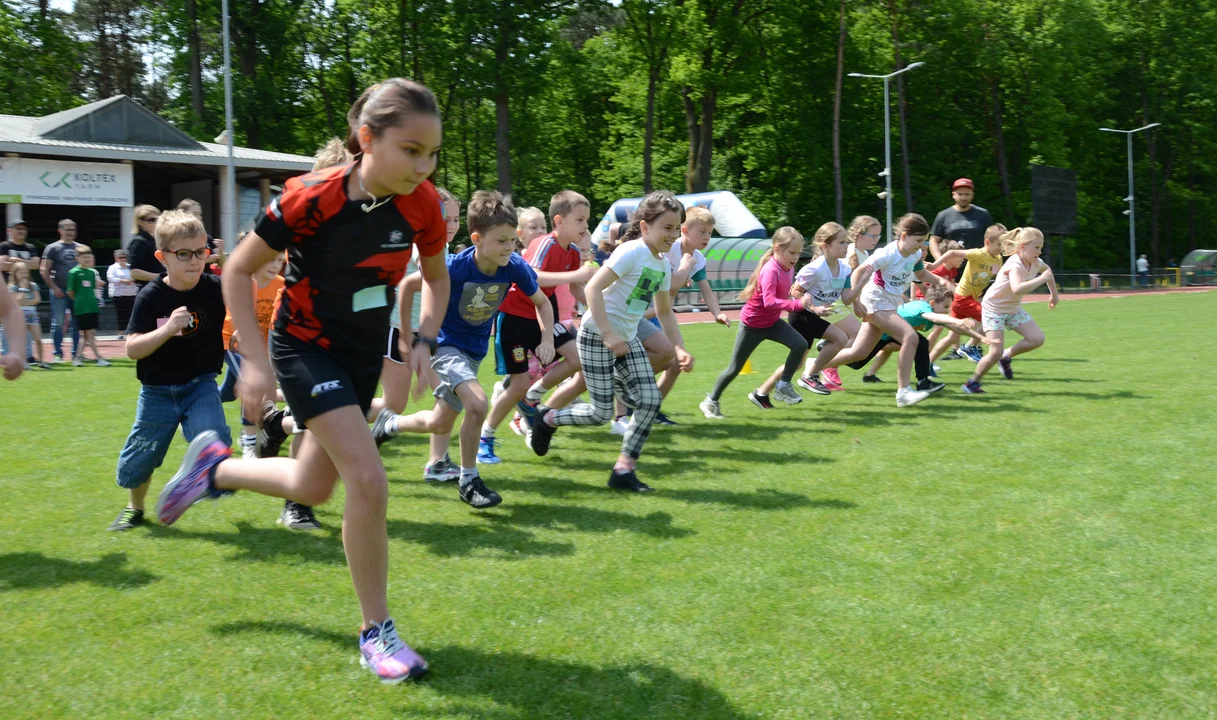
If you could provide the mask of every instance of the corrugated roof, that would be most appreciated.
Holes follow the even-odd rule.
[[[38,132],[43,128],[61,128],[115,102],[131,101],[123,96],[108,99],[41,118],[0,114],[0,152],[32,154],[115,161],[126,160],[221,166],[227,162],[227,145],[199,141],[196,147],[174,147],[63,140],[45,137]],[[306,171],[311,169],[314,158],[234,146],[234,159],[238,169]],[[181,132],[169,123],[149,112],[154,117],[176,132]]]

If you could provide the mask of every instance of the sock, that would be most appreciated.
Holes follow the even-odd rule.
[[[544,395],[545,391],[542,380],[537,380],[528,390],[525,397],[526,400],[531,403],[539,403]]]
[[[467,468],[461,467],[461,476],[459,480],[459,486],[464,487],[470,483],[474,479],[478,477],[478,471],[476,467],[472,468]]]
[[[240,436],[240,442],[242,446],[250,446],[256,444],[256,435],[249,434],[242,432]]]
[[[496,428],[490,426],[488,422],[483,424],[481,431],[481,436],[484,438],[495,438]]]
[[[388,435],[396,435],[398,432],[398,420],[401,416],[396,414],[385,423],[385,430]]]

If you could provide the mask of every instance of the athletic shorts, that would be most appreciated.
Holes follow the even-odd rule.
[[[73,315],[78,329],[82,331],[89,330],[98,330],[100,313],[83,313],[85,314]]]
[[[431,362],[432,369],[436,372],[439,382],[434,392],[435,397],[445,402],[457,413],[463,411],[463,404],[456,393],[457,386],[469,382],[476,382],[481,360],[475,360],[462,350],[449,346],[440,346]]]
[[[954,295],[950,309],[950,316],[959,319],[972,319],[979,322],[982,321],[982,308],[980,302],[969,296]]]
[[[862,292],[861,303],[867,313],[871,313],[883,311],[895,311],[903,302],[903,296],[887,292],[870,283]]]
[[[377,390],[381,369],[380,358],[356,363],[344,362],[329,352],[282,333],[272,331],[270,341],[270,357],[281,389],[294,417],[302,423],[322,414],[341,407],[356,406],[366,415]]]
[[[399,328],[391,327],[387,342],[387,345],[384,357],[397,364],[402,365],[406,364],[401,354],[398,341],[401,336]],[[412,333],[412,340],[417,337],[417,333]]]
[[[496,373],[500,375],[525,374],[529,370],[528,354],[535,351],[541,342],[541,328],[536,318],[525,318],[501,311],[496,320],[495,337]],[[559,322],[554,328],[554,346],[556,350],[575,340],[575,336],[571,332],[564,324]]]
[[[637,328],[637,337],[640,343],[645,343],[647,339],[657,334],[663,333],[662,328],[657,318],[644,318],[639,321]]]
[[[40,321],[37,309],[32,306],[22,306],[23,318],[26,325],[40,325]]]
[[[824,337],[827,331],[832,325],[822,317],[805,310],[799,310],[788,313],[788,322],[807,342],[810,347],[817,340]]]
[[[1007,329],[1014,329],[1032,320],[1031,316],[1023,309],[1019,308],[1015,313],[1005,314],[990,313],[987,310],[983,312],[982,323],[983,330],[986,332],[997,331],[1003,331]]]

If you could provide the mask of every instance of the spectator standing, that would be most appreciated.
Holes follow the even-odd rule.
[[[1149,273],[1150,265],[1145,254],[1141,254],[1136,263],[1136,267],[1138,282],[1143,287],[1148,288],[1150,284],[1149,279]]]
[[[24,221],[18,220],[9,224],[7,231],[7,239],[0,243],[0,257],[8,258],[9,267],[3,271],[3,281],[6,285],[13,282],[12,275],[18,267],[25,267],[31,274],[39,270],[40,262],[40,251],[34,244],[27,241],[28,229]],[[27,333],[27,347],[26,357],[28,362],[34,357],[33,334]],[[0,332],[0,356],[9,352],[7,336]],[[30,284],[37,288],[31,279]],[[23,308],[23,314],[27,313]]]
[[[136,294],[148,283],[154,280],[164,272],[164,266],[156,257],[156,245],[153,233],[161,212],[155,207],[150,205],[139,205],[134,210],[134,219],[133,236],[127,248],[131,278],[136,282]]]
[[[65,318],[72,307],[72,300],[68,296],[65,289],[70,271],[77,265],[77,225],[70,219],[63,219],[58,224],[59,240],[47,246],[43,253],[40,269],[41,274],[50,291],[51,309],[51,328],[54,362],[62,362]],[[79,348],[79,331],[74,317],[70,317],[70,329],[72,341],[72,356],[76,358]]]
[[[124,340],[135,298],[139,291],[135,281],[132,276],[132,270],[128,263],[128,252],[119,248],[114,254],[115,262],[108,267],[107,274],[110,296],[116,308],[119,331],[118,340]]]
[[[935,260],[947,250],[940,245],[946,240],[954,240],[961,243],[964,249],[984,248],[984,237],[986,230],[993,222],[989,213],[985,208],[972,204],[975,192],[973,182],[967,178],[959,178],[952,185],[952,196],[954,204],[938,213],[932,225],[930,233],[930,251]]]

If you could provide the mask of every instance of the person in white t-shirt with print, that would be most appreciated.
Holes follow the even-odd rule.
[[[547,454],[555,429],[563,425],[602,425],[612,418],[615,383],[624,389],[628,403],[634,406],[634,417],[624,436],[621,452],[608,481],[609,488],[645,493],[652,489],[636,477],[636,464],[662,402],[652,367],[637,333],[638,324],[653,299],[656,305],[657,316],[682,371],[691,372],[695,359],[687,352],[671,304],[671,267],[665,256],[678,236],[685,215],[683,205],[668,191],[656,191],[644,198],[633,214],[620,246],[586,286],[588,308],[578,333],[578,351],[591,403],[555,410],[540,405],[529,438],[529,445],[538,456]]]

